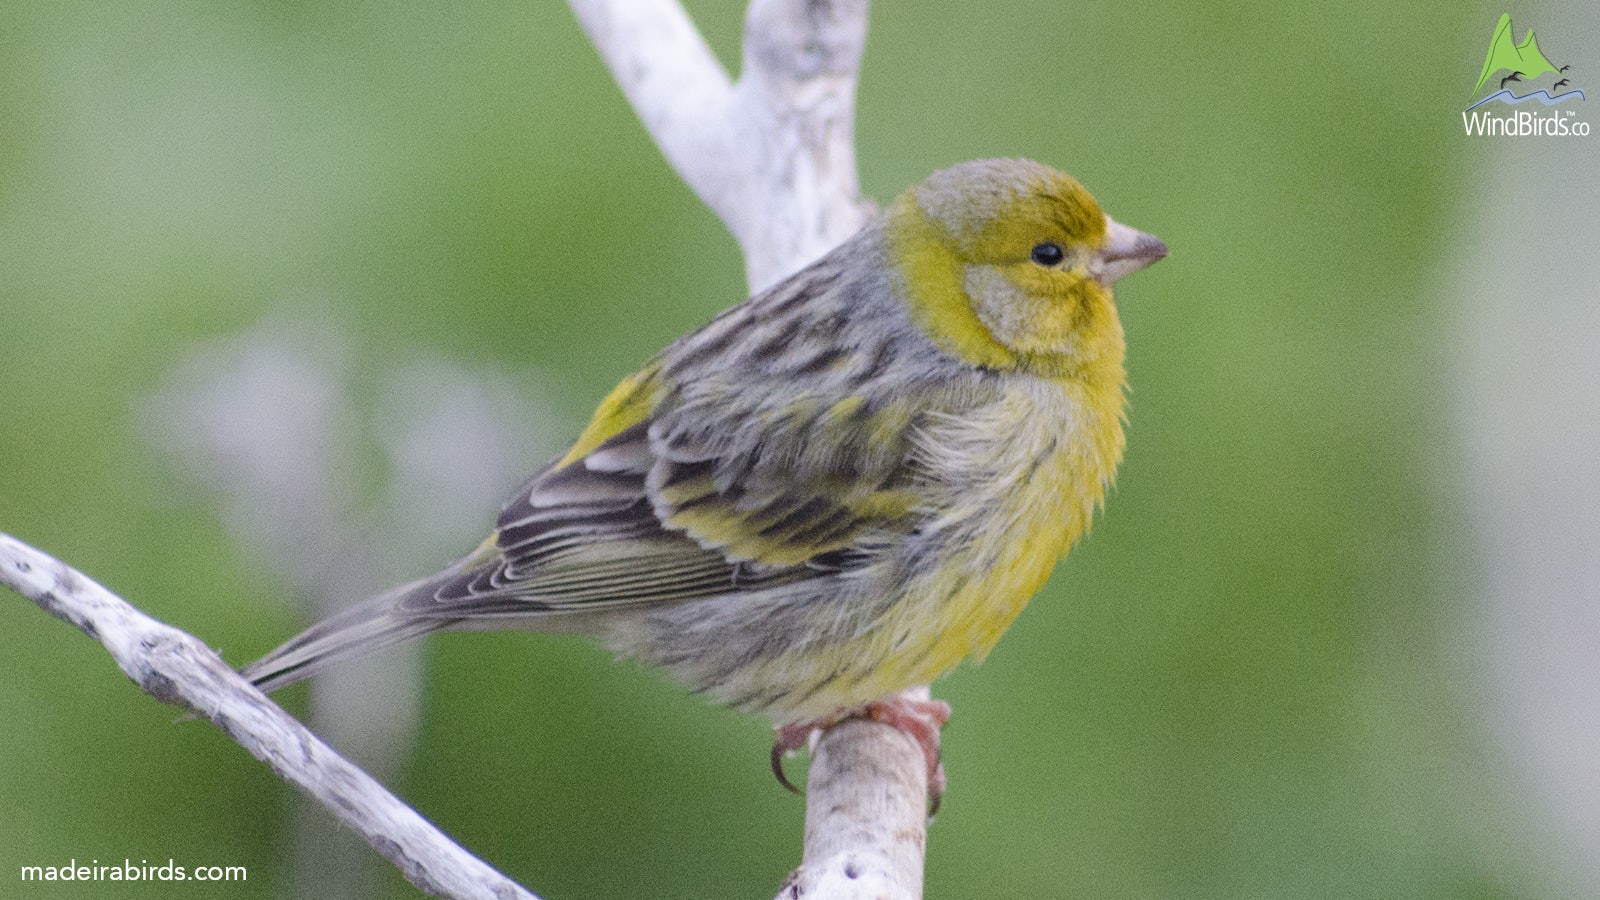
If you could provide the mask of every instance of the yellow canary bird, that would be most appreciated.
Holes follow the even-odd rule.
[[[671,344],[608,395],[570,449],[519,487],[501,510],[494,533],[471,554],[439,573],[392,591],[321,622],[242,671],[264,690],[287,685],[335,662],[444,630],[525,629],[586,634],[623,656],[658,666],[699,694],[772,719],[782,748],[797,745],[811,726],[864,712],[908,730],[924,744],[933,774],[944,704],[888,699],[989,651],[1091,521],[1124,450],[1125,344],[1110,286],[1168,254],[1162,241],[1111,220],[1077,180],[1035,161],[992,158],[937,171],[898,197],[877,219],[818,261]]]

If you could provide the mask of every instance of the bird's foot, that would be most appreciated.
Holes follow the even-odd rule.
[[[886,724],[910,737],[923,752],[927,763],[930,817],[937,812],[947,785],[941,757],[941,729],[949,720],[952,711],[945,701],[913,699],[897,695],[891,699],[874,701],[855,707],[844,709],[815,720],[778,726],[771,754],[772,767],[777,780],[785,788],[797,794],[801,791],[789,781],[783,769],[783,759],[787,752],[807,747],[812,731],[826,729],[852,718],[868,719]]]

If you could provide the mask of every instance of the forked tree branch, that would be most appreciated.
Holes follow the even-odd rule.
[[[570,0],[572,7],[667,160],[728,227],[744,251],[750,288],[758,291],[803,266],[856,232],[871,209],[859,197],[853,146],[854,87],[867,27],[867,0],[753,0],[747,15],[742,77],[732,83],[676,0]],[[144,692],[202,715],[289,781],[318,800],[428,893],[449,898],[538,899],[467,852],[323,743],[238,675],[200,641],[143,614],[80,573],[19,541],[0,534],[0,580],[101,642]],[[927,818],[927,762],[920,748],[908,736],[880,722],[851,718],[814,737],[802,866],[786,881],[779,898],[915,900],[920,897]],[[926,700],[926,687],[907,693]]]

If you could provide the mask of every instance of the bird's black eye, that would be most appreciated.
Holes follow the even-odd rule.
[[[1043,266],[1054,266],[1060,264],[1065,259],[1065,252],[1061,246],[1053,242],[1044,242],[1033,247],[1030,255],[1033,262]]]

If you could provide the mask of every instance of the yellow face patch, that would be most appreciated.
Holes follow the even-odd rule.
[[[1002,207],[997,215],[969,237],[958,242],[958,251],[970,261],[981,263],[1003,263],[1028,261],[1034,247],[1044,242],[1056,242],[1066,251],[1069,264],[1073,261],[1086,262],[1088,253],[1104,243],[1106,227],[1104,214],[1092,196],[1074,180],[1062,175],[1058,183],[1041,186],[1041,192],[1021,196]]]
[[[1106,217],[1092,196],[1071,177],[1037,165],[1020,174],[1007,167],[935,178],[905,193],[889,208],[886,229],[892,258],[904,280],[908,305],[916,321],[942,350],[970,364],[1003,370],[1022,368],[1055,378],[1080,375],[1103,359],[1121,365],[1121,332],[1108,289],[1087,274],[1092,256],[1106,241]]]
[[[1015,354],[992,335],[979,319],[964,288],[963,261],[949,249],[949,236],[921,211],[911,193],[907,192],[894,202],[888,212],[886,234],[895,268],[904,280],[908,305],[914,318],[936,345],[952,356],[978,366],[999,369],[1012,369],[1018,364]]]

